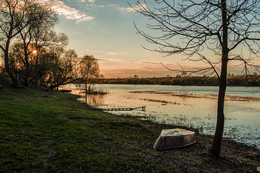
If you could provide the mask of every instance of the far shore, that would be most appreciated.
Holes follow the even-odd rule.
[[[182,97],[195,98],[202,98],[213,99],[217,99],[217,95],[201,95],[193,94],[178,92],[179,93],[171,92],[166,92],[150,91],[132,91],[129,93],[138,93],[143,94],[141,93],[152,94],[162,94],[170,96]],[[250,97],[237,96],[233,96],[227,95],[226,97],[226,101],[246,101],[244,102],[251,101],[260,101],[260,98]]]

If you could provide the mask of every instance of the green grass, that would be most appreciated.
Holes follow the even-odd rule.
[[[118,116],[91,109],[85,104],[77,101],[77,97],[66,93],[44,91],[33,89],[11,89],[4,91],[0,91],[0,172],[220,172],[218,171],[231,172],[235,171],[244,172],[254,170],[259,166],[259,150],[255,150],[233,142],[224,141],[221,159],[217,160],[209,156],[207,152],[211,142],[211,137],[197,134],[197,143],[193,146],[181,149],[157,152],[152,149],[154,141],[158,136],[163,128],[173,128],[176,126],[170,125],[161,125],[147,121],[143,121],[128,117]]]

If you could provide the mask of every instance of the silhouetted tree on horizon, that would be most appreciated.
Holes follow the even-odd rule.
[[[53,30],[54,25],[57,21],[57,15],[52,11],[51,7],[46,4],[35,3],[31,3],[28,8],[27,10],[29,15],[25,16],[28,18],[35,18],[27,26],[20,31],[19,35],[21,39],[23,48],[23,56],[20,56],[25,67],[25,72],[26,72],[24,76],[26,85],[29,87],[30,83],[30,81],[32,78],[32,67],[34,59],[33,56],[37,57],[38,47],[37,49],[39,42],[43,41],[43,35],[46,36],[49,32],[49,30]],[[41,47],[43,44],[41,42]]]
[[[0,43],[0,47],[4,55],[4,61],[5,69],[8,74],[12,80],[12,84],[15,88],[18,84],[18,82],[13,70],[10,66],[14,66],[9,62],[9,53],[12,40],[26,27],[34,20],[38,17],[34,15],[33,16],[33,11],[28,10],[29,6],[31,5],[31,1],[29,0],[0,0],[0,38],[1,42]]]
[[[57,88],[62,85],[78,81],[84,79],[78,72],[80,66],[80,62],[77,58],[77,53],[73,50],[67,50],[65,49],[68,44],[68,37],[65,33],[57,34],[54,29],[54,26],[58,20],[57,15],[47,3],[33,0],[0,0],[0,47],[1,51],[0,54],[3,58],[4,66],[4,70],[8,75],[11,78],[13,87],[17,87],[20,82],[26,86],[35,85],[38,87],[40,85],[47,87],[51,89]]]
[[[80,62],[79,69],[79,73],[81,77],[81,82],[82,80],[85,85],[86,93],[90,93],[92,88],[91,89],[92,84],[96,83],[95,82],[95,79],[99,78],[100,69],[99,68],[98,62],[96,58],[93,57],[95,56],[89,55],[84,55]]]

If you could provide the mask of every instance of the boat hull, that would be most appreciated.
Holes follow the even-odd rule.
[[[196,142],[195,137],[195,132],[183,129],[163,129],[160,135],[155,142],[154,147],[152,147],[156,150],[162,150],[178,148],[186,147],[191,145],[195,143]]]

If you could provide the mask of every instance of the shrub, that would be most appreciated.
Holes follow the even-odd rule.
[[[0,87],[6,88],[10,87],[12,83],[11,84],[11,79],[6,76],[2,74],[0,74]]]

